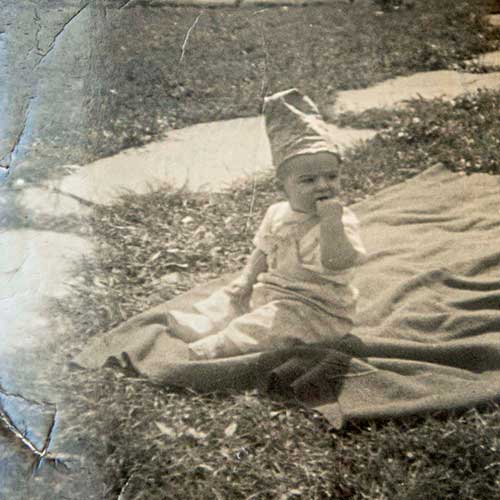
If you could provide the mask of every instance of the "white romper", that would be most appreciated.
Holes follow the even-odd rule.
[[[253,288],[248,310],[242,312],[223,288],[194,306],[202,317],[172,313],[177,326],[185,330],[191,324],[203,325],[203,338],[188,345],[195,359],[210,359],[226,357],[289,346],[299,342],[311,343],[335,341],[351,331],[358,292],[350,284],[354,268],[335,272],[323,267],[320,260],[319,217],[314,214],[306,214],[292,210],[287,201],[272,205],[268,210],[254,239],[255,246],[266,254],[268,268],[267,272],[260,274]],[[346,235],[362,260],[366,253],[359,234],[359,222],[351,210],[344,208],[342,219]]]

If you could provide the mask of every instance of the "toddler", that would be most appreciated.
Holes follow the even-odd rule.
[[[246,266],[237,279],[194,307],[200,314],[190,315],[172,312],[173,327],[189,333],[188,338],[196,339],[189,344],[190,359],[213,359],[278,348],[300,343],[332,343],[351,331],[357,292],[350,284],[353,268],[364,259],[365,251],[359,235],[357,218],[336,199],[340,189],[341,159],[327,127],[314,103],[294,89],[273,95],[266,99],[264,107],[266,126],[277,176],[286,195],[287,201],[274,204],[268,210],[254,239],[255,248]]]

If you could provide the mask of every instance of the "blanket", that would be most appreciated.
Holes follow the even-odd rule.
[[[337,428],[345,423],[367,419],[400,417],[437,411],[465,409],[500,398],[500,246],[500,178],[483,174],[464,175],[436,166],[409,180],[350,207],[360,218],[362,235],[370,257],[357,271],[354,284],[361,292],[353,333],[332,345],[294,345],[273,351],[202,362],[188,361],[186,343],[195,339],[174,337],[167,328],[169,309],[192,312],[192,305],[230,281],[235,276],[226,276],[194,289],[132,319],[104,335],[93,339],[75,360],[80,367],[95,368],[123,359],[138,372],[163,384],[187,387],[200,391],[259,389],[275,397],[299,401],[320,411]]]

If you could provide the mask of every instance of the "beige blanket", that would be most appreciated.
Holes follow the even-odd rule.
[[[232,278],[227,276],[191,291],[134,318],[103,336],[93,339],[75,361],[83,367],[97,368],[126,352],[134,368],[143,374],[169,385],[188,386],[199,391],[258,388],[281,398],[293,398],[318,409],[337,427],[347,420],[393,417],[450,409],[468,408],[500,397],[500,178],[481,174],[466,176],[435,167],[406,182],[385,190],[372,198],[351,207],[361,220],[363,239],[370,255],[368,262],[358,269],[355,284],[360,292],[357,324],[351,335],[335,346],[294,346],[282,350],[204,362],[187,362],[185,342],[192,340],[173,338],[167,334],[165,313],[173,308],[190,312],[190,306]]]

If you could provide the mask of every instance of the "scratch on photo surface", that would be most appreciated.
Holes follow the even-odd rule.
[[[262,42],[262,46],[264,53],[263,67],[260,92],[262,101],[261,114],[263,111],[263,107],[264,103],[263,100],[266,95],[269,81],[268,75],[269,53],[266,39],[264,31],[261,22],[260,24],[260,34]]]
[[[23,138],[28,127],[28,121],[31,114],[32,105],[37,96],[30,96],[25,104],[23,108],[23,119],[22,124],[18,131],[16,136],[10,149],[0,161],[4,165],[6,165],[10,167],[23,140]]]
[[[121,10],[121,9],[126,8],[130,6],[134,0],[126,0],[126,2],[118,8]]]
[[[180,62],[184,61],[185,51],[191,32],[196,26],[199,20],[203,13],[202,11],[196,18],[191,26],[188,30],[185,37],[184,41],[182,45],[182,49],[180,59],[179,63]]]
[[[263,45],[265,53],[264,64],[264,68],[262,76],[261,89],[261,95],[263,98],[266,94],[268,79],[267,70],[268,72],[268,61],[269,55],[266,40],[264,36],[264,34],[262,34]]]
[[[29,256],[25,255],[21,263],[12,269],[5,270],[0,271],[0,273],[6,275],[10,275],[15,274],[20,271],[25,264]]]
[[[257,181],[256,179],[256,175],[255,172],[253,176],[252,195],[250,205],[250,207],[245,228],[245,234],[249,230],[253,213],[255,203],[256,195],[256,185]]]
[[[266,11],[270,9],[270,7],[266,7],[268,8],[264,8],[256,11],[252,13],[252,16],[258,14],[259,14]]]
[[[121,489],[118,497],[117,500],[123,500],[128,497],[128,491],[131,485],[135,478],[136,474],[137,473],[133,472],[129,476],[124,484]]]

